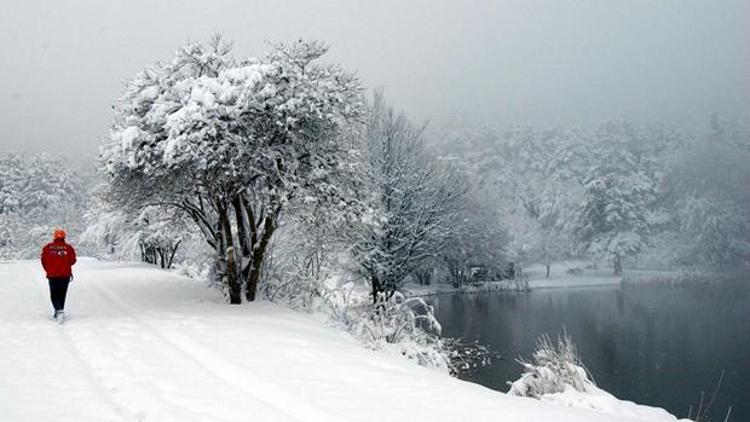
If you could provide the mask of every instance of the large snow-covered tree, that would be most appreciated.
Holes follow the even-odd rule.
[[[594,256],[611,258],[614,264],[614,273],[618,275],[622,274],[622,259],[636,254],[649,244],[649,237],[651,233],[651,216],[655,210],[657,189],[656,157],[659,146],[655,140],[648,137],[634,126],[626,122],[607,122],[597,132],[594,146],[593,164],[584,179],[584,196],[575,230],[577,236],[589,253]]]
[[[215,37],[207,44],[192,43],[179,49],[171,62],[147,68],[130,81],[118,105],[110,139],[103,150],[103,169],[109,177],[109,200],[128,207],[162,206],[180,209],[192,219],[216,255],[216,274],[223,282],[230,303],[240,303],[243,286],[247,300],[254,300],[266,253],[282,212],[291,201],[308,200],[343,208],[349,196],[337,184],[337,177],[351,161],[350,127],[362,114],[360,86],[356,78],[337,65],[322,65],[317,61],[328,50],[322,43],[301,41],[274,45],[265,57],[236,60],[230,54],[232,46]]]
[[[458,212],[461,200],[466,189],[457,172],[435,160],[424,148],[423,128],[416,127],[402,114],[398,114],[386,105],[381,94],[377,94],[372,104],[364,141],[366,145],[367,185],[372,193],[370,208],[373,212],[369,219],[356,234],[353,254],[362,274],[370,283],[374,302],[390,299],[403,283],[405,278],[427,259],[437,257]]]

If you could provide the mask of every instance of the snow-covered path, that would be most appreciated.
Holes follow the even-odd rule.
[[[138,264],[116,264],[84,259],[77,265],[66,308],[70,318],[62,327],[50,319],[46,283],[37,262],[0,262],[0,419],[4,421],[269,421],[457,421],[462,419],[517,421],[593,421],[674,420],[665,412],[653,409],[653,419],[623,417],[583,410],[564,408],[528,399],[515,398],[417,366],[398,357],[386,356],[364,349],[346,334],[324,324],[312,317],[262,302],[241,306],[225,306],[217,293],[198,282]]]

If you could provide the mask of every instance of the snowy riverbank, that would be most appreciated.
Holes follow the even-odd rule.
[[[406,359],[367,350],[347,334],[328,325],[317,316],[298,313],[264,301],[235,307],[224,304],[217,292],[196,281],[138,264],[113,264],[84,259],[79,263],[68,301],[69,321],[62,327],[50,320],[46,286],[37,262],[6,262],[0,265],[0,367],[0,413],[5,421],[292,421],[453,421],[466,419],[485,421],[671,421],[676,419],[660,409],[636,405],[610,398],[606,405],[590,410],[592,402],[571,396],[543,401],[513,397],[415,365]]]
[[[535,264],[524,269],[524,276],[529,284],[517,283],[506,281],[494,281],[473,285],[467,285],[456,288],[449,284],[440,283],[429,285],[420,285],[413,283],[408,283],[404,289],[408,296],[425,296],[454,293],[475,293],[505,291],[512,291],[528,289],[586,287],[620,285],[624,280],[630,284],[658,282],[675,279],[680,273],[676,271],[664,270],[626,269],[623,276],[615,276],[611,267],[605,267],[594,269],[585,269],[586,263],[582,261],[565,261],[556,263],[551,267],[550,276],[546,278],[546,269],[543,265]],[[571,273],[572,269],[577,273]]]

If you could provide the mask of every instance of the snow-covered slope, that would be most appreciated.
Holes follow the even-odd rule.
[[[263,302],[234,307],[223,304],[218,293],[199,282],[140,265],[105,263],[84,259],[78,264],[66,307],[70,318],[62,327],[50,319],[46,283],[37,262],[0,262],[0,418],[4,421],[316,421],[557,421],[674,421],[666,412],[651,408],[639,415],[619,416],[509,396],[420,367],[403,359],[366,350],[346,334],[308,315]]]

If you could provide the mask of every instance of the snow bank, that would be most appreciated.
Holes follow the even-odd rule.
[[[620,400],[603,390],[599,389],[591,379],[581,360],[574,343],[566,332],[554,341],[547,335],[542,335],[537,341],[537,346],[530,361],[519,361],[524,367],[524,372],[519,379],[511,383],[509,394],[515,396],[531,397],[541,401],[567,407],[586,409],[613,415],[621,415],[643,420],[677,420],[663,409],[639,405],[632,402]]]
[[[83,259],[76,268],[76,278],[71,286],[67,310],[71,319],[62,327],[50,320],[46,284],[36,261],[0,263],[0,411],[3,421],[280,421],[489,421],[582,422],[671,421],[675,419],[661,410],[629,414],[630,405],[601,398],[601,403],[587,408],[571,407],[575,394],[541,400],[513,397],[418,366],[400,356],[390,356],[363,348],[354,338],[310,315],[297,313],[266,302],[231,307],[222,303],[221,295],[202,283],[142,265],[106,263]]]
[[[541,398],[541,402],[550,403],[560,406],[573,408],[586,409],[607,414],[622,416],[640,420],[665,420],[678,420],[663,409],[654,407],[639,405],[630,401],[621,400],[603,390],[594,386],[585,392],[578,391],[569,387],[563,392],[544,395]],[[680,419],[683,421],[688,421],[688,419]]]

